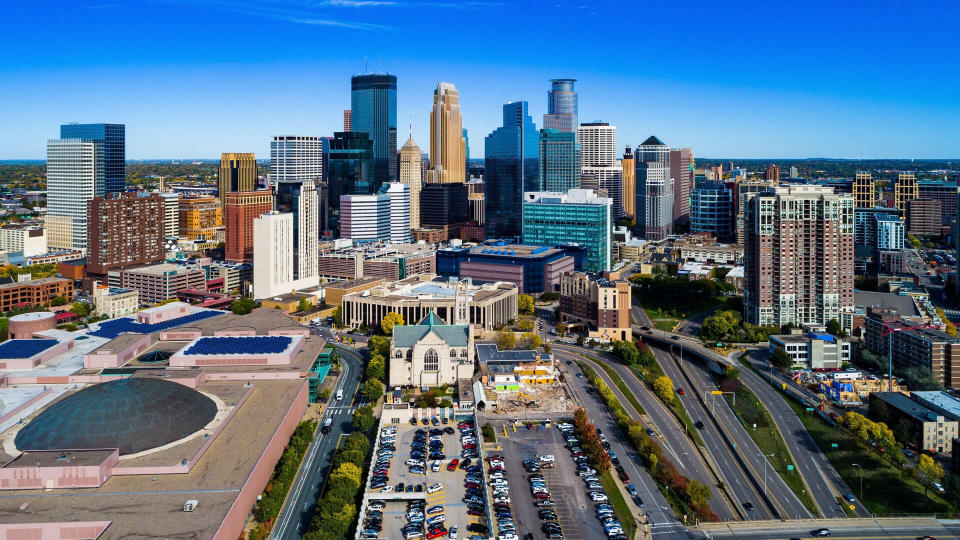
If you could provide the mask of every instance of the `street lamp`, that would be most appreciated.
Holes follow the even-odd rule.
[[[764,476],[763,475],[764,489],[764,495],[767,495],[766,481],[767,473],[767,460],[763,458],[773,457],[775,454],[773,453],[766,455],[761,452],[760,454],[760,458],[763,462]]]
[[[862,480],[862,467],[858,464],[854,463],[850,466],[856,467],[858,471],[859,474],[858,474],[860,482],[860,500],[862,501],[863,497],[862,495],[863,491]]]

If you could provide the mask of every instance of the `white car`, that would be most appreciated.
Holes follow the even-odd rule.
[[[445,514],[441,514],[436,516],[432,517],[427,520],[427,524],[430,525],[441,523],[446,520],[445,519]]]
[[[451,539],[456,539],[458,535],[459,531],[458,527],[457,526],[453,526],[449,528],[448,533],[448,537]]]
[[[435,460],[432,465],[431,470],[434,474],[440,471],[442,464],[443,463],[439,460]]]
[[[554,458],[555,459],[553,455],[542,455],[544,456],[540,456],[539,460],[544,463],[549,462],[554,462]]]
[[[387,485],[381,489],[381,493],[389,493],[393,491],[394,487],[390,485]]]
[[[427,488],[427,493],[429,494],[437,492],[443,490],[443,486],[442,483],[437,483],[432,485]]]
[[[590,497],[593,502],[606,502],[609,500],[607,496],[600,492],[594,491],[590,493]]]

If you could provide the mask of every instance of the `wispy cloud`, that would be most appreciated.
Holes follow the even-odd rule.
[[[340,16],[344,12],[336,8],[377,7],[391,6],[397,3],[391,0],[325,0],[317,2],[298,2],[290,0],[269,0],[265,1],[243,0],[151,0],[156,3],[171,4],[183,4],[191,6],[200,6],[238,14],[284,21],[296,24],[345,28],[360,30],[393,30],[391,26],[354,20]]]

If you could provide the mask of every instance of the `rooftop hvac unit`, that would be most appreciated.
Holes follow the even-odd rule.
[[[186,512],[193,512],[197,506],[199,504],[197,500],[195,500],[191,499],[186,501],[183,507],[183,511]]]

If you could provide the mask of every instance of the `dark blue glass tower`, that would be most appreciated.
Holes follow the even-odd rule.
[[[106,193],[116,193],[124,191],[125,187],[125,125],[121,124],[71,124],[61,125],[60,139],[74,138],[104,141],[104,167],[105,177],[104,185]]]
[[[523,191],[538,191],[539,154],[538,131],[529,114],[526,100],[503,105],[503,126],[495,130],[485,138],[485,169],[484,173],[485,209],[485,236],[489,238],[516,239],[522,234],[522,204]]]
[[[397,76],[387,74],[355,75],[351,80],[351,131],[367,133],[373,142],[374,162],[374,183],[378,186],[384,182],[397,180],[397,111],[396,98]]]
[[[339,230],[339,204],[341,195],[364,194],[373,194],[379,185],[374,180],[374,159],[373,142],[365,132],[335,132],[333,138],[329,140],[329,149],[325,166],[325,175],[327,179],[330,211],[328,215],[328,225],[331,230]]]

